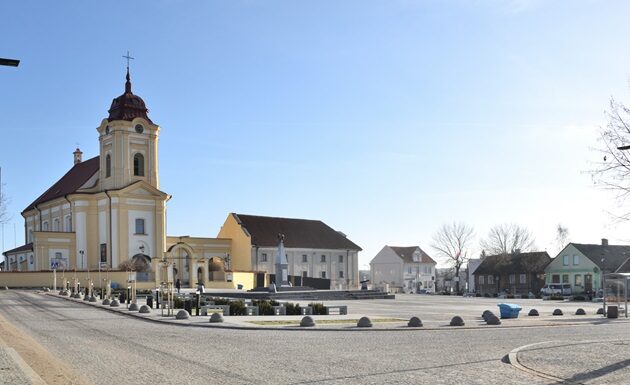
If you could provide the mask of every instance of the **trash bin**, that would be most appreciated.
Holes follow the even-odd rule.
[[[618,318],[618,306],[614,305],[612,306],[608,305],[610,306],[607,306],[607,318]]]
[[[146,303],[149,308],[153,308],[153,297],[154,296],[151,295],[147,296],[147,298]]]
[[[500,309],[500,314],[501,318],[518,318],[518,315],[522,307],[516,304],[502,303],[497,305]]]
[[[238,290],[242,290],[243,289],[243,285],[241,284],[237,284],[237,288]]]

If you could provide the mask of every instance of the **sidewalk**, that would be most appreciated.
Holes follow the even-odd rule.
[[[529,345],[516,349],[510,354],[510,363],[520,369],[541,377],[570,384],[587,384],[591,385],[618,384],[626,384],[630,382],[630,340],[608,340],[606,341],[595,341],[567,342],[553,341]]]
[[[166,316],[166,309],[163,316],[161,309],[151,309],[150,313],[144,314],[134,311],[129,311],[124,303],[117,307],[102,305],[100,301],[94,303],[59,295],[53,292],[47,292],[50,296],[75,302],[128,316],[139,318],[147,321],[184,326],[241,329],[266,330],[307,330],[348,331],[415,330],[473,329],[485,329],[515,327],[546,327],[588,324],[609,322],[600,316],[580,316],[568,315],[561,317],[556,317],[549,315],[542,315],[538,317],[531,317],[523,316],[516,319],[503,319],[501,325],[487,325],[480,316],[465,318],[465,327],[449,327],[450,316],[442,320],[423,321],[423,328],[407,328],[408,319],[379,316],[367,314],[327,315],[319,315],[311,316],[316,323],[316,327],[300,327],[299,322],[304,316],[226,316],[223,323],[209,323],[209,316],[192,316],[188,319],[176,321],[175,316],[180,309],[175,309],[172,316]],[[356,326],[357,321],[364,316],[369,317],[374,325],[370,328],[360,328]],[[630,320],[619,319],[611,322],[630,322]],[[417,315],[422,321],[422,313]]]
[[[0,345],[0,385],[45,385],[44,381],[33,371],[14,349]]]

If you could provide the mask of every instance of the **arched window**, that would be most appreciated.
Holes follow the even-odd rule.
[[[55,218],[53,221],[53,231],[57,232],[61,229],[59,229],[60,222],[58,218]]]
[[[134,176],[144,176],[144,158],[142,154],[138,153],[137,152],[134,156]]]
[[[106,178],[111,176],[111,158],[110,154],[108,154],[106,155],[105,164],[106,162],[105,167]]]
[[[70,214],[65,217],[64,224],[64,231],[67,232],[72,232],[72,222]]]

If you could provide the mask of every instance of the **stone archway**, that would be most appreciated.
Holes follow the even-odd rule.
[[[208,262],[208,281],[225,281],[225,264],[222,258],[216,257],[212,257]]]
[[[172,246],[167,250],[169,254],[169,259],[174,263],[174,280],[180,279],[181,287],[190,287],[192,278],[194,278],[196,272],[191,270],[193,269],[193,263],[192,263],[194,255],[193,249],[188,245],[182,242],[183,243],[178,243]]]

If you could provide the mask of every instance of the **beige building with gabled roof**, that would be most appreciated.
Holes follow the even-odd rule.
[[[425,252],[419,246],[399,247],[386,245],[370,262],[371,279],[372,285],[388,285],[399,288],[405,291],[414,292],[424,289],[429,292],[433,292],[435,288],[436,267],[437,263]]]

